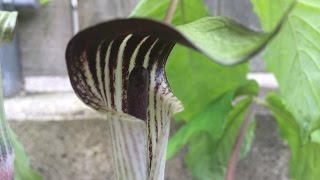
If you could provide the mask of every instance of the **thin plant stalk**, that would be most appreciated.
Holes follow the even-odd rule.
[[[174,13],[179,2],[179,0],[171,0],[170,4],[167,10],[166,17],[165,15],[164,21],[169,24],[171,23]]]
[[[248,127],[255,114],[256,105],[254,102],[250,105],[249,110],[249,111],[247,114],[243,123],[241,127],[238,135],[233,148],[231,154],[228,165],[227,170],[226,176],[225,180],[234,180],[234,175],[236,168],[238,160],[239,154],[240,154],[241,146],[243,143]]]

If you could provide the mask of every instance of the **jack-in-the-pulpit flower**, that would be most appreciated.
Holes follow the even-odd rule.
[[[197,50],[223,64],[235,64],[241,62],[259,51],[274,35],[276,30],[271,33],[257,33],[242,26],[229,19],[220,17],[202,18],[195,22],[175,28],[169,25],[153,20],[135,18],[114,20],[94,26],[80,32],[69,42],[66,53],[67,66],[72,87],[81,100],[89,106],[107,116],[110,124],[110,129],[114,162],[115,180],[163,180],[164,176],[166,147],[169,133],[170,120],[173,114],[182,110],[181,102],[174,96],[169,87],[165,74],[165,65],[168,57],[174,45],[178,43]],[[233,37],[223,39],[221,34]],[[228,50],[228,54],[223,52]]]
[[[174,45],[174,43],[158,35],[162,30],[165,36],[167,26],[153,21],[138,19],[132,19],[130,20],[123,20],[113,21],[95,26],[80,33],[71,40],[68,46],[66,56],[69,74],[74,89],[79,97],[87,104],[93,108],[107,115],[110,123],[110,130],[111,134],[115,173],[116,179],[142,179],[163,179],[164,173],[165,153],[169,130],[169,125],[172,114],[182,110],[181,103],[173,95],[168,85],[164,71],[167,58]]]

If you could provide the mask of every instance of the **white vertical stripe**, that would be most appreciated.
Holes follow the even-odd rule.
[[[115,85],[114,83],[115,91],[115,107],[117,111],[122,112],[123,112],[122,107],[122,95],[123,89],[122,91],[123,86],[122,81],[122,77],[123,59],[123,55],[127,42],[132,36],[132,34],[131,34],[127,36],[126,37],[121,44],[119,48],[118,54],[116,67],[115,72]]]
[[[126,177],[125,160],[126,157],[124,157],[125,151],[124,153],[125,149],[123,139],[120,126],[119,125],[119,119],[113,119],[112,117],[113,123],[113,127],[115,130],[115,137],[116,137],[115,141],[117,148],[117,152],[115,153],[119,154],[117,156],[119,164],[119,170],[120,174],[119,179],[124,179],[122,178]]]
[[[151,135],[152,136],[148,138],[151,138],[152,144],[152,156],[154,155],[154,151],[156,147],[156,133],[155,126],[156,128],[155,119],[155,113],[154,102],[155,90],[154,92],[155,83],[156,65],[154,65],[150,73],[150,78],[149,91],[149,95],[148,99],[149,99],[148,107],[148,111],[150,116],[149,117],[149,122],[148,122],[150,125],[148,127],[150,126],[149,133],[147,133]]]
[[[149,49],[146,54],[144,59],[143,66],[145,68],[147,68],[149,64],[150,59],[150,55],[151,51],[156,43],[157,43],[159,39],[156,39],[156,40]]]
[[[164,173],[165,167],[165,158],[167,145],[169,132],[170,128],[170,116],[165,116],[164,118],[166,123],[164,125],[162,130],[161,131],[158,142],[157,141],[156,147],[154,151],[155,156],[154,154],[152,161],[150,172],[148,179],[149,180],[163,180]]]
[[[127,142],[126,141],[127,137],[125,136],[129,133],[125,131],[123,123],[124,122],[119,119],[117,119],[117,120],[115,123],[117,127],[118,131],[119,143],[121,146],[122,156],[119,156],[122,158],[124,166],[123,169],[124,169],[127,176],[123,176],[125,177],[129,180],[131,180],[132,179],[128,177],[133,177],[134,175],[132,171],[134,171],[133,167],[131,165],[132,160],[130,156],[129,155],[128,151],[129,151]]]
[[[131,57],[130,62],[129,69],[129,73],[131,72],[135,65],[137,55],[139,51],[141,46],[149,37],[148,35],[147,37],[146,37],[138,44]]]
[[[103,88],[102,75],[100,63],[101,63],[100,53],[101,51],[101,45],[99,45],[96,55],[96,65],[97,75],[99,86],[100,93],[106,106],[107,106],[107,103],[104,90]]]
[[[116,138],[115,129],[113,123],[113,118],[109,118],[111,119],[108,119],[110,132],[112,143],[113,160],[113,164],[115,173],[114,172],[115,176],[115,180],[119,179],[118,175],[120,174],[119,168],[119,164],[118,155],[117,156],[118,151],[116,143],[117,143]]]
[[[157,121],[158,131],[157,137],[159,137],[161,133],[161,128],[162,130],[161,123],[162,121],[161,116],[162,100],[160,99],[161,95],[161,85],[158,86],[160,86],[158,90],[157,89],[156,100],[156,117]]]
[[[125,136],[127,147],[130,149],[127,149],[129,155],[132,160],[131,161],[133,164],[132,170],[135,174],[135,176],[136,180],[139,176],[140,178],[145,176],[145,174],[143,174],[143,168],[146,168],[146,164],[142,164],[142,159],[140,159],[140,154],[139,152],[135,152],[135,150],[139,150],[133,142],[135,143],[139,142],[137,138],[137,135],[135,135],[131,127],[130,127],[131,129],[129,129],[128,125],[125,124],[127,122],[124,122],[125,125],[123,127],[126,137]],[[134,163],[137,162],[141,162],[137,164]]]
[[[167,114],[166,111],[166,106],[165,97],[163,97],[162,100],[162,104],[161,108],[162,112],[162,117],[161,120],[163,126],[165,122],[164,121],[164,120]]]
[[[112,135],[112,146],[114,153],[114,165],[115,173],[117,173],[116,178],[120,180],[124,179],[127,180],[147,180],[148,169],[147,162],[147,156],[145,147],[147,138],[145,133],[146,127],[145,122],[139,120],[133,119],[127,119],[120,116],[116,117],[110,117],[110,125]]]
[[[112,108],[111,105],[111,100],[110,83],[110,78],[111,80],[110,76],[109,65],[110,54],[111,48],[113,44],[113,40],[109,45],[107,49],[105,60],[105,68],[104,66],[105,77],[104,82],[105,80],[105,89],[106,93],[107,105],[108,108]]]

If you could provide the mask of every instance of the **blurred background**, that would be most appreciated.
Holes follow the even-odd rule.
[[[15,10],[19,11],[18,27],[15,40],[11,43],[1,47],[0,54],[3,70],[6,115],[12,127],[25,147],[34,169],[41,173],[46,180],[99,180],[112,179],[112,166],[111,151],[106,122],[99,121],[99,116],[80,102],[73,92],[68,79],[67,74],[64,55],[67,43],[76,32],[97,23],[114,18],[127,16],[139,0],[52,0],[42,5],[38,0],[0,0],[0,8],[4,10]],[[240,162],[237,169],[236,179],[242,180],[255,179],[286,180],[289,153],[286,146],[278,137],[275,124],[270,114],[263,109],[259,109],[256,137],[249,156]],[[212,14],[232,17],[241,23],[255,29],[259,29],[260,25],[249,0],[205,0]],[[251,64],[251,73],[249,77],[257,80],[262,87],[262,91],[277,88],[277,84],[271,75],[265,72],[263,61],[258,56]],[[167,163],[167,180],[186,179],[192,179],[185,167],[183,159],[184,149],[180,154]],[[175,123],[172,128],[172,133],[180,125]]]

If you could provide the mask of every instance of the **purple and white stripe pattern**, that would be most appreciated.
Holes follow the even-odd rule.
[[[96,110],[106,114],[109,120],[111,133],[115,175],[117,180],[164,180],[165,154],[169,131],[169,125],[172,114],[182,110],[182,106],[179,100],[171,92],[165,76],[165,62],[175,43],[169,41],[149,32],[145,32],[143,27],[135,26],[130,30],[121,28],[121,24],[114,25],[106,23],[88,29],[81,32],[72,39],[69,44],[66,53],[67,65],[71,83],[77,95],[88,105]]]

